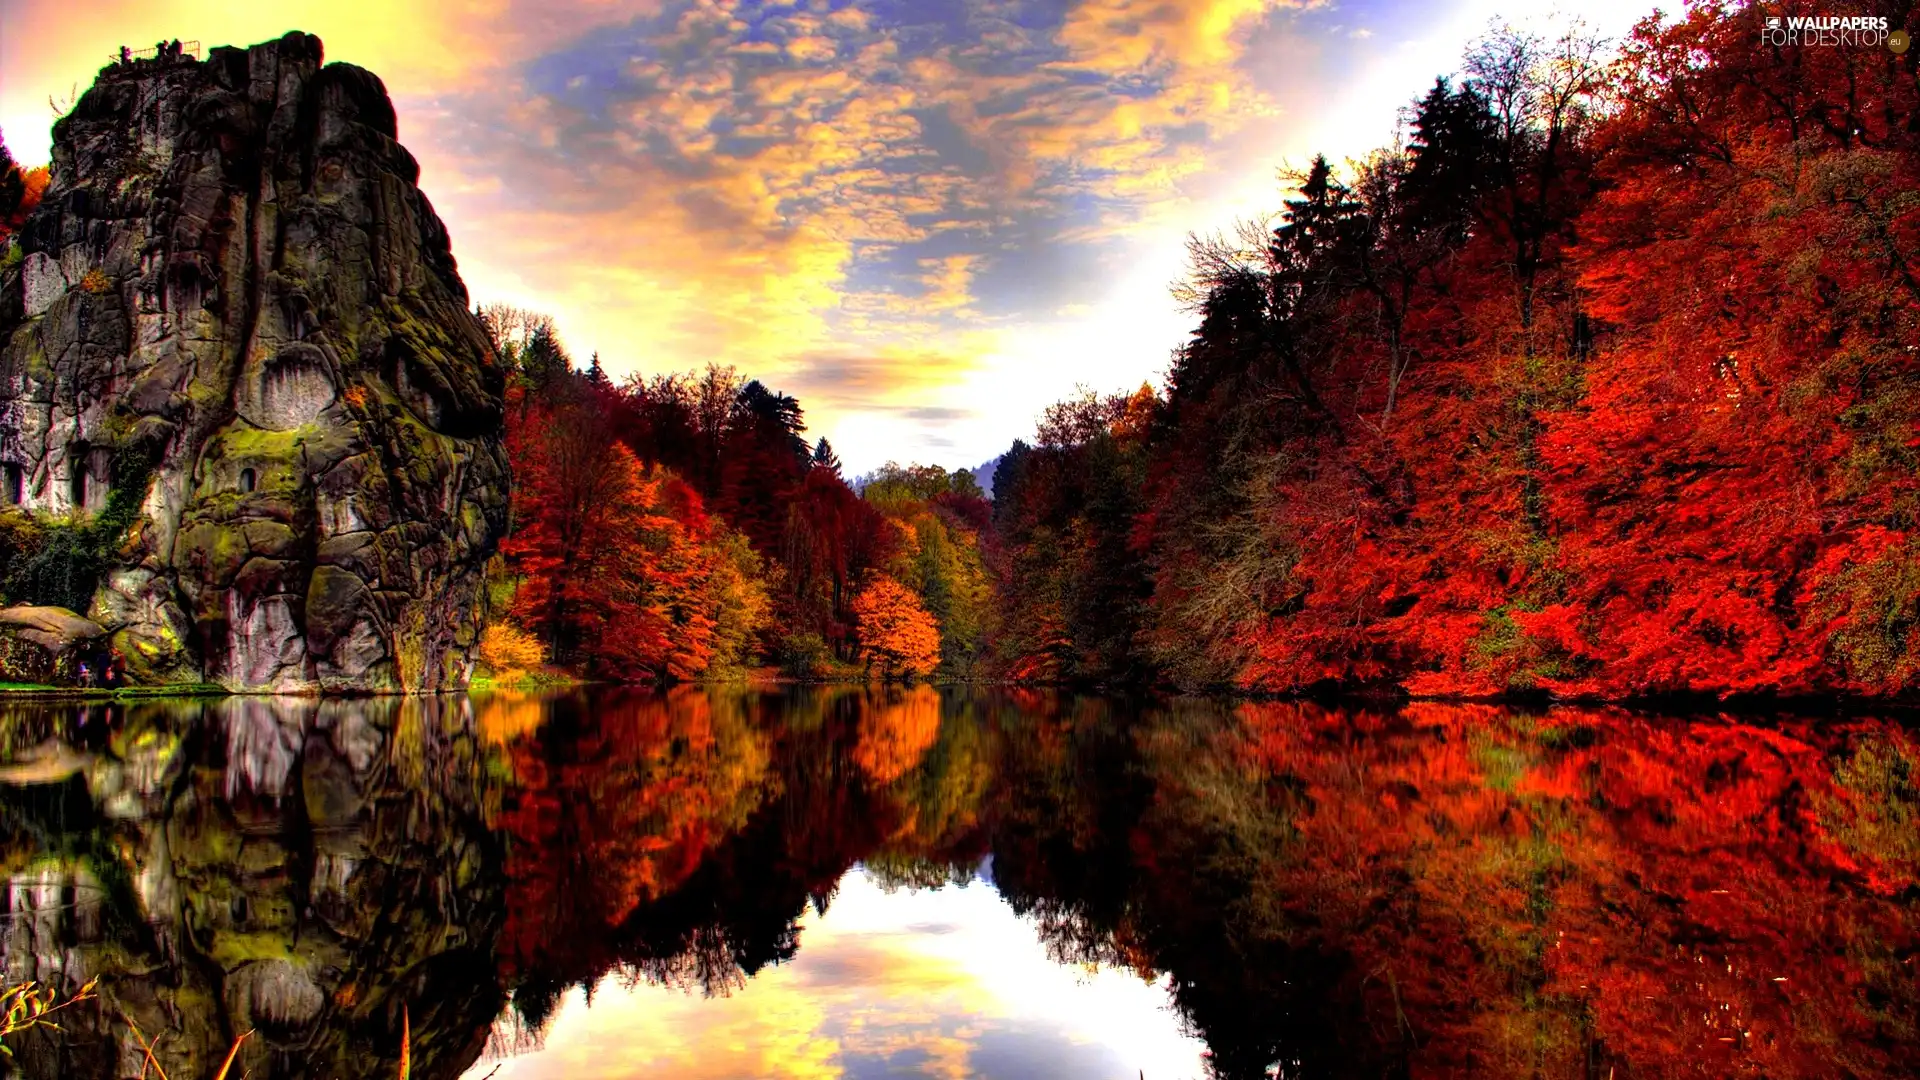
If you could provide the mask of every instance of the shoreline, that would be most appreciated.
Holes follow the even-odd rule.
[[[855,678],[800,678],[781,674],[659,684],[606,682],[568,677],[503,685],[484,678],[465,688],[421,693],[387,692],[338,693],[233,691],[217,684],[186,684],[105,689],[0,683],[0,702],[106,703],[195,698],[290,698],[320,700],[414,698],[565,691],[592,687],[662,691],[678,687],[794,688],[799,687],[924,687],[1043,691],[1077,695],[1168,700],[1191,699],[1250,704],[1306,703],[1394,713],[1418,705],[1482,705],[1520,711],[1611,708],[1670,716],[1711,714],[1804,716],[1839,719],[1871,715],[1920,719],[1920,701],[1845,695],[1773,696],[1744,694],[1722,697],[1709,693],[1561,697],[1539,694],[1471,695],[1414,695],[1380,690],[1328,691],[1288,694],[1268,694],[1222,690],[1183,690],[1164,688],[1113,688],[1090,684],[1024,682],[989,678],[884,681]]]

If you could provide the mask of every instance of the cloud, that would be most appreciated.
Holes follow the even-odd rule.
[[[904,417],[914,420],[942,423],[967,419],[978,414],[973,409],[943,407],[912,407],[899,410]]]
[[[804,401],[817,401],[832,407],[847,407],[858,404],[880,413],[897,412],[903,402],[926,401],[930,392],[955,385],[979,367],[979,357],[993,352],[997,339],[990,333],[955,339],[953,349],[925,348],[885,344],[858,352],[826,351],[802,354],[792,359],[784,379]],[[932,416],[939,406],[915,406]]]
[[[84,84],[119,44],[175,37],[246,44],[299,27],[323,36],[329,57],[374,69],[397,98],[403,139],[423,163],[423,185],[448,223],[472,295],[550,311],[575,352],[597,351],[614,374],[731,364],[802,395],[817,433],[831,436],[852,468],[944,450],[965,419],[902,416],[900,407],[953,407],[971,417],[960,456],[980,460],[1078,381],[1129,387],[1159,368],[1182,331],[1163,285],[1181,272],[1181,234],[1274,205],[1274,170],[1286,154],[1358,152],[1391,138],[1394,110],[1450,65],[1496,0],[1348,0],[1026,0],[283,0],[93,0],[82,19],[60,0],[0,0],[0,125],[26,160],[43,158],[47,97]]]
[[[972,0],[860,5],[673,0],[654,12],[596,26],[488,84],[438,96],[425,159],[452,180],[440,203],[451,218],[487,222],[484,233],[456,229],[457,249],[479,295],[500,294],[555,311],[576,349],[596,348],[611,371],[695,366],[710,359],[785,379],[819,421],[933,392],[993,354],[995,322],[1095,301],[1119,253],[1114,242],[1161,204],[1179,202],[1181,181],[1206,167],[1209,145],[1271,107],[1236,66],[1247,30],[1282,6],[1274,0],[1098,0],[1068,5]]]

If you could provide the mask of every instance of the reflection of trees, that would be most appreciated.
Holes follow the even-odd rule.
[[[30,1076],[119,1076],[140,1072],[121,1011],[149,1034],[171,1075],[209,1076],[238,1033],[253,1029],[236,1068],[256,1077],[356,1075],[395,1070],[403,1004],[411,1009],[417,1075],[455,1075],[476,1056],[501,995],[493,972],[492,941],[501,910],[498,851],[480,821],[493,794],[462,706],[437,699],[313,703],[231,698],[217,703],[173,702],[130,707],[99,726],[73,724],[67,708],[42,710],[95,752],[67,783],[0,789],[0,848],[14,901],[0,951],[9,977],[72,984],[98,973],[104,1007],[74,1011],[64,1034],[21,1047],[18,1060]]]
[[[937,692],[925,685],[907,688],[893,687],[877,688],[873,693],[881,699],[872,701],[861,717],[858,737],[853,750],[853,759],[874,783],[883,785],[894,781],[916,766],[937,738],[940,724],[940,699]]]
[[[31,787],[0,788],[0,843],[11,916],[0,950],[9,977],[76,981],[98,971],[110,1001],[159,1037],[172,1074],[205,1075],[236,1032],[258,1027],[245,1061],[256,1077],[390,1074],[403,1002],[411,1009],[420,1075],[449,1075],[475,1058],[506,992],[535,1033],[563,991],[610,975],[721,993],[799,950],[798,921],[859,861],[885,886],[926,887],[969,878],[990,854],[994,882],[1059,960],[1120,965],[1169,980],[1174,1005],[1209,1045],[1218,1076],[1803,1076],[1912,1074],[1906,1053],[1918,1041],[1920,750],[1892,724],[1655,720],[1624,712],[1419,705],[1395,712],[1177,702],[1143,709],[1085,697],[843,687],[768,693],[721,689],[394,701],[146,706],[65,729],[31,713],[5,718],[16,747],[63,732],[72,753]],[[124,1073],[126,1043],[106,1012],[24,1058],[34,1076]]]
[[[512,741],[513,793],[497,822],[510,835],[508,928],[500,950],[509,973],[530,972],[564,954],[568,978],[533,975],[555,986],[565,985],[575,970],[603,971],[621,960],[612,936],[637,907],[683,885],[716,843],[737,831],[767,794],[767,738],[747,719],[741,699],[683,690],[664,696],[636,692],[592,697],[580,694],[549,700],[549,724],[539,735]]]
[[[1728,720],[1661,724],[1620,712],[1560,710],[1537,718],[1484,707],[1422,706],[1380,715],[1279,704],[1226,715],[1192,707],[1158,712],[1125,725],[1087,726],[1068,708],[1053,718],[1010,724],[993,841],[997,882],[1018,909],[1034,912],[1057,955],[1171,974],[1175,1003],[1209,1044],[1217,1074],[1561,1076],[1724,1075],[1745,1069],[1776,1076],[1907,1074],[1919,1008],[1912,844],[1899,829],[1915,812],[1911,741],[1879,724],[1821,735],[1805,725],[1756,726]]]
[[[925,842],[923,826],[940,830],[942,841],[975,837],[976,808],[966,803],[985,789],[980,725],[942,725],[942,695],[922,687],[802,689],[781,697],[718,689],[594,700],[591,715],[560,702],[540,736],[511,745],[518,792],[501,820],[512,838],[510,930],[505,939],[517,1006],[528,1023],[537,1028],[569,985],[590,985],[606,974],[723,994],[765,966],[793,958],[798,947],[798,921],[809,905],[824,912],[836,883],[856,861],[901,850],[894,863],[970,864],[978,858]]]

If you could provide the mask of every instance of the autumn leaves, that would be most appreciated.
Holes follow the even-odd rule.
[[[560,346],[549,319],[492,307],[480,315],[513,375],[507,403],[508,448],[514,471],[513,526],[491,575],[495,617],[481,641],[481,657],[496,681],[511,683],[541,672],[639,684],[729,677],[774,666],[792,677],[902,679],[973,674],[985,650],[992,598],[980,540],[990,511],[970,475],[889,465],[870,478],[864,498],[842,478],[837,457],[824,439],[809,445],[799,402],[723,369],[612,384],[595,364],[578,371]]]
[[[1531,693],[1608,698],[1673,694],[1908,694],[1920,688],[1920,574],[1914,430],[1920,416],[1912,343],[1920,339],[1920,104],[1911,60],[1882,50],[1757,48],[1758,9],[1697,6],[1679,20],[1645,22],[1614,51],[1573,34],[1551,41],[1506,30],[1473,47],[1458,82],[1443,80],[1410,110],[1410,140],[1342,168],[1316,160],[1274,221],[1193,243],[1195,334],[1177,353],[1164,393],[1069,402],[1004,464],[995,510],[1011,573],[1008,671],[1040,677],[1296,692],[1333,686],[1445,697]]]

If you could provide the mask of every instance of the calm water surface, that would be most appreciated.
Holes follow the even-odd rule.
[[[98,975],[101,998],[70,1009],[62,1029],[13,1036],[10,1070],[33,1078],[141,1076],[140,1030],[170,1078],[210,1077],[241,1033],[240,1067],[253,1077],[395,1077],[404,1025],[417,1078],[949,1077],[953,1078],[1920,1076],[1920,742],[1897,722],[1784,717],[1657,717],[1623,711],[1421,705],[1397,711],[1116,700],[1031,693],[846,688],[781,692],[730,689],[330,702],[252,699],[103,707],[0,704],[0,849],[6,876],[0,955],[8,978],[71,987]]]

